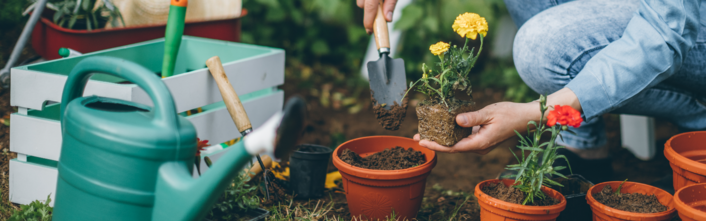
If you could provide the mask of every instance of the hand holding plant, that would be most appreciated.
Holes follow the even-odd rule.
[[[440,59],[434,66],[422,65],[422,77],[418,80],[410,83],[408,91],[413,89],[429,97],[416,107],[417,115],[420,120],[418,129],[421,139],[432,141],[445,146],[452,146],[471,134],[472,129],[459,126],[455,121],[457,114],[472,111],[474,103],[471,98],[467,100],[456,99],[457,92],[462,92],[470,97],[472,91],[468,75],[479,57],[482,47],[484,38],[488,30],[488,24],[484,18],[474,13],[465,13],[458,16],[452,25],[452,29],[462,37],[466,38],[462,48],[442,41],[430,46],[431,53]],[[469,38],[474,40],[480,35],[480,47],[476,52],[475,48],[468,48]]]
[[[515,187],[525,193],[526,197],[523,202],[523,205],[529,202],[533,203],[535,199],[543,199],[547,196],[540,190],[543,185],[550,186],[563,186],[560,184],[550,179],[552,175],[567,178],[557,171],[565,169],[564,166],[553,167],[554,161],[561,158],[565,159],[568,165],[568,159],[563,155],[559,155],[555,152],[563,146],[557,146],[555,142],[561,131],[568,131],[568,126],[579,127],[581,122],[583,121],[578,111],[569,106],[556,105],[549,113],[546,118],[546,126],[544,123],[544,116],[547,109],[551,108],[546,105],[546,97],[540,95],[540,110],[542,114],[539,123],[530,120],[527,124],[528,137],[523,137],[519,132],[515,131],[517,135],[521,138],[518,148],[522,150],[522,158],[518,158],[513,151],[513,154],[520,163],[512,165],[508,165],[506,169],[518,171],[518,174],[509,176],[515,178]],[[551,133],[551,137],[548,142],[540,143],[541,136],[547,132]],[[530,130],[530,125],[534,125],[534,130]],[[530,151],[526,156],[525,151]],[[570,164],[568,169],[571,171]]]

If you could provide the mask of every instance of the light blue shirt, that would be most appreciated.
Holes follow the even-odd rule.
[[[673,75],[679,70],[686,54],[692,48],[696,41],[700,25],[700,5],[702,0],[641,0],[638,10],[630,21],[621,38],[611,43],[593,57],[588,62],[575,78],[566,86],[576,94],[580,102],[586,119],[597,117],[623,106],[629,99],[646,89],[659,83]]]

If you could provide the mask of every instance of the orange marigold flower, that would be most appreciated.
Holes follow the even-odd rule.
[[[568,105],[555,105],[555,109],[550,111],[547,117],[547,125],[551,127],[558,123],[561,125],[570,126],[578,128],[583,120],[581,116],[580,112],[574,109]]]

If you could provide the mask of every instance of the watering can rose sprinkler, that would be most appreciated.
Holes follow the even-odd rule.
[[[165,84],[149,70],[132,62],[110,57],[97,56],[87,58],[78,63],[70,73],[65,86],[61,104],[62,148],[58,166],[58,176],[55,206],[53,213],[53,220],[202,220],[219,196],[255,154],[271,153],[278,159],[286,158],[295,146],[303,130],[305,103],[297,97],[288,100],[283,111],[277,113],[265,123],[232,147],[199,178],[192,178],[193,158],[196,151],[196,131],[191,122],[177,114],[174,102]],[[141,87],[151,99],[154,107],[117,99],[93,96],[81,97],[90,76],[97,71],[123,78]]]

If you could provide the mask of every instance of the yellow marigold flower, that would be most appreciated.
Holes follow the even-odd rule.
[[[466,13],[459,15],[454,22],[452,26],[453,30],[458,33],[462,37],[466,37],[475,40],[478,34],[482,34],[485,37],[487,34],[488,29],[488,25],[486,19],[482,17],[475,13],[470,13],[466,12]]]
[[[431,53],[437,56],[449,50],[450,45],[447,43],[441,41],[437,43],[430,46],[429,51],[430,49]]]

